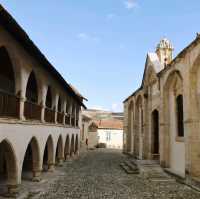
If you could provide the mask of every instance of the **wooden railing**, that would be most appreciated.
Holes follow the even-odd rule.
[[[32,102],[26,101],[24,105],[24,115],[26,119],[31,120],[41,120],[41,106],[40,106],[37,104]]]
[[[70,115],[66,115],[65,118],[65,123],[66,125],[70,125]]]
[[[57,112],[57,121],[59,124],[63,124],[63,120],[64,114],[60,112]]]
[[[20,98],[16,96],[5,92],[0,90],[0,117],[6,117],[19,118],[20,104]],[[42,107],[39,105],[35,103],[28,101],[27,100],[24,104],[24,115],[27,120],[36,120],[41,121],[41,113]],[[63,124],[63,120],[64,116],[65,116],[65,122],[66,125],[70,125],[70,121],[71,119],[71,126],[78,126],[78,120],[75,120],[75,117],[70,118],[70,115],[64,115],[64,113],[58,112],[57,113],[57,121],[59,124]],[[45,108],[45,112],[44,117],[45,121],[49,123],[55,123],[55,111],[51,109],[47,108]]]
[[[45,110],[45,121],[49,123],[55,123],[55,111],[46,107]]]
[[[8,117],[19,118],[19,109],[20,99],[14,95],[7,93],[3,91],[0,91],[0,117]]]

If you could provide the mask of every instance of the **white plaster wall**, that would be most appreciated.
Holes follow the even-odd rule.
[[[80,141],[79,135],[80,137],[80,131],[77,127],[77,129],[73,128],[67,128],[59,126],[48,125],[38,124],[29,124],[21,123],[23,124],[7,123],[1,123],[0,126],[0,142],[1,142],[5,139],[9,141],[11,144],[15,153],[17,161],[18,172],[18,176],[20,177],[24,158],[27,147],[32,138],[35,137],[38,143],[39,147],[40,155],[40,159],[43,160],[43,155],[47,139],[48,139],[49,135],[51,135],[53,140],[54,150],[54,159],[55,157],[57,142],[59,137],[61,134],[63,141],[63,148],[64,148],[66,140],[67,135],[69,135],[70,139],[70,141],[73,134],[74,136],[74,143],[77,134]],[[21,182],[21,178],[19,178],[18,181],[19,185]],[[42,161],[39,163],[41,163],[40,167],[42,168]]]
[[[176,110],[175,107],[174,98],[171,94],[170,99],[170,148],[170,169],[176,173],[182,176],[185,176],[185,143],[183,142],[178,142],[176,141],[177,133],[175,111]]]
[[[103,129],[99,129],[98,132],[99,139],[99,143],[106,143],[108,149],[109,148],[113,148],[122,149],[123,147],[123,130]],[[110,141],[108,141],[106,140],[107,132],[109,132],[111,137]]]

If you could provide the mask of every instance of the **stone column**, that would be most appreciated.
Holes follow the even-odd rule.
[[[65,121],[66,111],[67,102],[65,101],[64,100],[63,111],[64,109],[63,114],[63,125],[65,125]]]
[[[41,103],[41,122],[44,123],[45,121],[45,107],[46,109],[45,103],[43,100]]]
[[[24,96],[20,96],[20,100],[19,111],[19,116],[20,120],[24,121],[25,120],[24,113],[24,106],[26,99]]]
[[[76,108],[78,107],[75,106],[74,110],[75,120],[74,118],[75,122],[75,127],[77,127],[76,118],[77,120],[76,112]]]
[[[7,185],[8,191],[6,195],[7,197],[11,197],[16,198],[18,194],[19,190],[18,189],[18,185],[17,184],[13,185],[15,184],[9,185],[10,184]]]
[[[48,172],[53,172],[55,170],[55,166],[54,163],[48,163]]]
[[[33,176],[32,180],[33,182],[37,182],[41,181],[41,170],[33,170]]]

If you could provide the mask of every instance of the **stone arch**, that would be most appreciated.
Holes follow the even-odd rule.
[[[75,154],[78,154],[79,152],[79,142],[78,135],[76,135],[75,142]]]
[[[56,150],[56,163],[57,165],[61,165],[63,161],[64,157],[63,146],[63,139],[61,134],[58,139]]]
[[[134,113],[133,107],[134,105],[132,99],[128,106],[128,125],[127,140],[127,152],[131,152],[133,151],[132,147],[133,143],[132,144],[133,129]]]
[[[14,189],[14,186],[16,189],[19,182],[20,178],[19,180],[18,172],[17,161],[14,149],[13,148],[11,143],[6,139],[5,139],[1,142],[0,143],[0,179],[1,189],[0,191],[10,192],[10,188]],[[8,187],[8,191],[7,189]]]
[[[46,170],[44,171],[51,169],[52,165],[53,167],[54,159],[54,147],[53,140],[51,135],[49,135],[48,139],[47,139],[44,151],[43,158],[43,170]]]
[[[192,105],[188,111],[190,112],[190,117],[194,119],[199,120],[200,116],[200,55],[199,55],[194,62],[190,70],[190,74],[189,78],[190,84],[190,102],[193,106]]]
[[[15,67],[13,67],[12,61],[6,48],[3,46],[4,47],[0,47],[0,116],[3,117],[19,117],[19,98],[18,98],[15,96],[16,92],[16,86],[17,88],[16,81],[17,78],[16,75]]]
[[[46,99],[46,103],[45,104],[47,108],[52,109],[53,102],[52,97],[52,93],[51,88],[49,85],[47,89]]]
[[[65,143],[65,149],[64,154],[65,152],[64,156],[65,154],[65,160],[67,160],[69,158],[70,154],[70,140],[69,135],[67,135]]]
[[[41,166],[40,168],[41,163],[40,150],[38,142],[36,138],[37,137],[33,137],[30,141],[26,149],[26,151],[24,157],[22,171],[22,177],[24,180],[29,179],[33,177],[33,179],[35,179],[39,177],[41,170]],[[32,176],[31,174],[32,171]]]
[[[156,109],[152,111],[151,118],[151,124],[152,122],[151,127],[151,152],[153,157],[151,158],[156,159],[160,158],[159,157],[159,111]]]
[[[34,72],[35,71],[32,71],[29,76],[26,88],[26,97],[27,101],[35,103],[38,103],[38,85],[36,80],[36,76]]]
[[[45,106],[46,106],[45,109],[44,117],[46,122],[50,123],[54,123],[55,121],[55,113],[53,109],[53,98],[52,91],[50,86],[48,86],[46,95]]]
[[[74,142],[74,133],[71,138],[70,152],[70,155],[73,156],[75,151]]]
[[[144,158],[143,157],[142,152],[143,154],[143,136],[142,138],[143,130],[143,99],[141,95],[138,95],[136,99],[135,118],[136,123],[135,130],[134,148],[135,156],[140,159]]]
[[[0,90],[3,91],[13,94],[15,94],[15,74],[13,66],[8,52],[6,48],[4,47],[0,47],[0,60],[1,64],[0,69]]]
[[[183,95],[183,79],[179,71],[177,70],[173,70],[175,71],[170,72],[168,76],[164,85],[163,92],[164,102],[163,106],[165,126],[164,127],[165,134],[164,135],[164,158],[165,166],[170,168],[180,173],[185,174],[185,144],[183,140],[181,143],[177,132],[177,124],[178,126],[177,119],[177,105],[176,100],[179,95]]]

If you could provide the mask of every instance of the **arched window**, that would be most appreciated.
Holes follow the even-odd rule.
[[[180,137],[184,137],[184,120],[183,105],[183,97],[184,96],[181,95],[177,96],[176,101],[176,109],[177,125],[177,131],[178,131],[177,135]]]
[[[52,107],[52,96],[51,89],[52,88],[48,87],[46,99],[46,107],[47,107],[51,109]]]
[[[38,103],[38,92],[37,83],[34,72],[32,71],[29,77],[26,90],[26,95],[27,101],[35,103]]]
[[[9,93],[15,94],[15,81],[13,67],[9,56],[7,50],[3,47],[1,47],[0,50],[0,90],[5,91]]]

